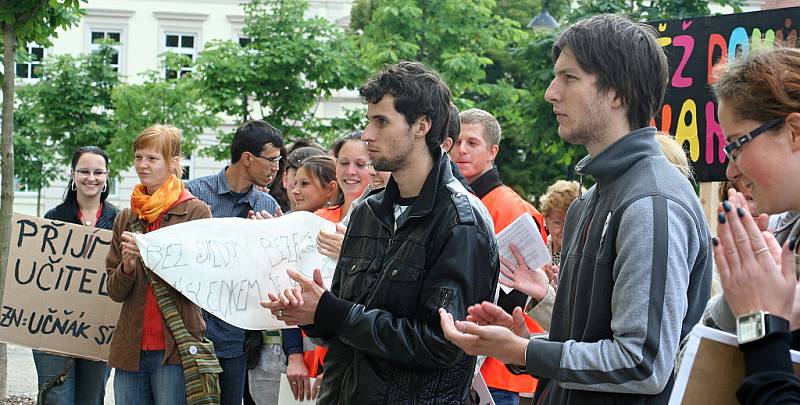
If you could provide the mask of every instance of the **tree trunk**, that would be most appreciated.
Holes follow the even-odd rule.
[[[2,177],[2,184],[0,190],[0,302],[2,302],[5,277],[7,273],[7,261],[10,242],[14,197],[14,183],[13,128],[15,61],[17,46],[14,24],[2,24],[4,50],[3,61],[4,72],[3,76],[2,93],[3,98],[2,109],[2,129],[0,133],[0,173]],[[7,392],[7,355],[6,346],[3,342],[0,346],[0,399],[5,399]]]
[[[41,209],[42,191],[42,187],[39,187],[37,191],[37,198],[36,215],[37,217],[41,216]]]

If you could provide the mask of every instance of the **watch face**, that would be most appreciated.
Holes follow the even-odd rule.
[[[760,338],[764,336],[765,329],[764,326],[764,313],[753,313],[741,316],[737,320],[737,335],[739,343],[746,343]]]

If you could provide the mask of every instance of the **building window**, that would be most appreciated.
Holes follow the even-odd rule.
[[[115,45],[110,45],[114,51],[113,51],[110,65],[113,67],[114,71],[119,71],[121,48],[121,31],[117,30],[97,30],[93,29],[90,34],[90,52],[95,53],[99,51],[104,40],[114,41]]]
[[[119,185],[119,181],[116,179],[112,178],[108,178],[107,181],[108,187],[108,191],[109,191],[108,195],[116,197],[118,194]]]
[[[196,34],[178,33],[165,33],[164,38],[164,47],[165,51],[187,56],[191,62],[194,62],[197,53],[196,46]],[[193,71],[190,63],[183,65],[179,70],[165,69],[165,77],[168,79],[172,79],[180,77]]]
[[[27,50],[29,57],[27,61],[23,63],[16,63],[16,77],[20,79],[39,79],[41,76],[41,65],[44,58],[45,52],[43,47],[33,44],[27,46]]]
[[[21,182],[19,178],[15,176],[14,181],[14,188],[15,194],[18,194],[29,195],[33,193],[37,193],[35,192],[38,191],[31,188],[22,182]]]
[[[246,37],[238,36],[238,42],[240,46],[245,47],[249,44],[250,44],[252,40],[251,39]]]
[[[187,180],[191,179],[191,170],[193,163],[192,154],[185,151],[182,152],[182,173],[181,180]]]

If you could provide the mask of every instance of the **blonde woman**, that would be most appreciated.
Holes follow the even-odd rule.
[[[121,211],[114,224],[111,248],[106,260],[109,297],[123,304],[110,349],[109,366],[116,369],[114,381],[115,404],[120,405],[172,405],[185,403],[184,378],[175,339],[166,325],[147,277],[143,263],[132,233],[128,231],[131,221],[141,221],[148,231],[192,220],[212,217],[209,208],[185,189],[181,178],[181,131],[174,126],[154,125],[141,132],[133,143],[134,167],[141,182],[135,186],[131,198],[131,208]],[[188,332],[198,340],[202,339],[205,325],[199,308],[169,286],[169,291]]]

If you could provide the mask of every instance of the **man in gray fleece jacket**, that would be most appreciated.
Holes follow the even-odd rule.
[[[671,390],[674,361],[681,341],[699,320],[709,296],[712,272],[710,237],[700,204],[689,181],[663,157],[649,121],[661,104],[668,76],[667,62],[653,29],[618,16],[602,15],[581,21],[564,31],[554,45],[555,77],[544,97],[553,104],[559,125],[559,136],[567,142],[584,145],[590,154],[577,165],[579,175],[591,175],[598,183],[573,203],[567,213],[564,231],[561,278],[554,306],[549,338],[528,340],[509,315],[487,303],[470,308],[468,320],[454,323],[449,315],[442,311],[442,323],[447,337],[469,353],[490,355],[540,378],[535,404],[667,404]],[[519,320],[519,310],[515,310],[514,319]]]

